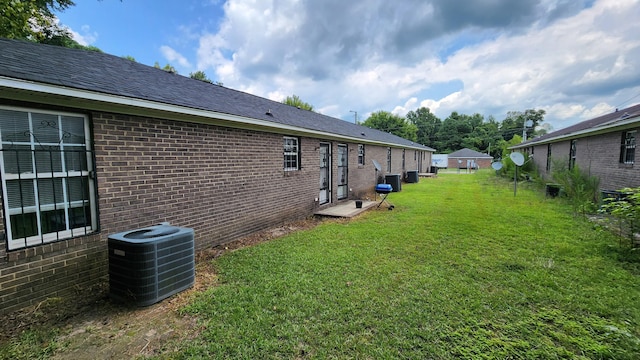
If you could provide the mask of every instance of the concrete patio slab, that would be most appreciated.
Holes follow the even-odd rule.
[[[365,211],[370,208],[377,206],[378,202],[372,201],[367,201],[363,200],[362,208],[356,208],[355,201],[351,200],[346,202],[335,205],[315,212],[315,215],[323,216],[336,217],[350,218],[355,216]]]

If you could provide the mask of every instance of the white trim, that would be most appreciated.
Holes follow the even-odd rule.
[[[47,234],[31,236],[26,238],[12,239],[8,239],[8,250],[18,250],[33,246],[43,245],[49,243],[60,240],[68,240],[74,237],[83,235],[88,235],[97,231],[89,226],[87,227],[80,227],[54,233],[47,233]]]
[[[112,111],[106,104],[114,104],[129,108],[134,108],[150,110],[161,112],[170,119],[189,121],[183,118],[177,118],[176,115],[185,115],[213,121],[227,121],[239,125],[243,128],[247,126],[277,130],[281,132],[326,137],[353,142],[360,142],[388,146],[408,148],[427,151],[427,149],[394,143],[370,140],[303,128],[262,120],[212,111],[162,103],[153,101],[103,93],[35,82],[0,76],[0,88],[26,91],[40,94],[87,100],[91,102],[94,107],[88,110]]]
[[[3,201],[3,211],[8,215],[5,219],[6,225],[7,250],[16,250],[35,245],[39,245],[58,240],[66,240],[78,234],[78,230],[82,230],[82,235],[97,231],[98,225],[98,206],[95,194],[95,181],[90,175],[93,170],[93,156],[89,156],[93,139],[90,135],[89,128],[90,126],[88,116],[80,113],[45,111],[31,107],[0,106],[0,110],[17,111],[28,114],[29,126],[33,125],[33,114],[47,114],[56,115],[58,123],[64,117],[70,118],[74,117],[82,120],[84,129],[84,143],[70,144],[70,148],[76,147],[84,149],[87,162],[88,170],[73,170],[62,172],[33,172],[37,162],[32,160],[32,171],[19,174],[5,173],[4,156],[0,156],[0,167]],[[69,201],[41,204],[40,199],[37,180],[44,179],[55,179],[58,178],[65,179],[88,178],[89,199],[71,201],[67,192],[69,186],[62,186],[63,198]],[[65,221],[69,227],[68,221],[69,209],[82,207],[86,204],[89,204],[91,215],[91,226],[47,233],[42,233],[43,229],[39,213],[58,209],[65,211]],[[33,187],[34,205],[24,206],[13,208],[9,206],[8,182],[16,180],[29,181]],[[20,214],[36,214],[36,219],[38,234],[32,236],[13,239],[11,216]],[[35,143],[32,136],[30,142],[18,142],[22,145],[29,145],[32,152]],[[62,164],[64,162],[64,142],[60,146]],[[4,145],[0,138],[0,148]]]
[[[294,171],[300,170],[301,165],[300,158],[301,154],[300,139],[301,138],[289,136],[283,136],[283,168],[285,172]],[[286,146],[286,140],[295,140],[295,151],[287,151]],[[296,166],[294,167],[286,167],[287,159],[291,160],[293,156],[295,156]]]

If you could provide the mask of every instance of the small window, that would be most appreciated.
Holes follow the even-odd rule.
[[[635,157],[635,153],[636,141],[635,142],[636,131],[631,131],[623,132],[622,137],[620,157],[620,163],[627,164],[634,164]]]
[[[284,160],[284,171],[294,171],[299,170],[300,166],[299,162],[300,158],[299,139],[295,137],[284,137],[284,148],[283,152]]]
[[[548,144],[547,147],[547,153],[546,166],[546,170],[547,172],[551,170],[551,166],[552,150],[552,144]]]
[[[392,168],[391,165],[392,156],[391,149],[389,146],[387,149],[387,172],[390,173]]]
[[[359,144],[358,147],[358,165],[365,165],[365,148],[364,144]]]
[[[97,230],[97,206],[94,173],[93,155],[87,116],[75,114],[65,114],[41,111],[31,111],[20,109],[0,108],[0,119],[1,157],[0,168],[8,250],[20,249],[88,234]]]
[[[404,172],[405,168],[405,153],[406,153],[405,149],[403,149],[402,154],[402,169]]]

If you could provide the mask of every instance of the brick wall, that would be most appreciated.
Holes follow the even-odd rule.
[[[165,222],[194,229],[197,249],[219,245],[267,228],[310,216],[318,206],[315,200],[319,192],[319,139],[300,137],[301,155],[301,170],[289,172],[283,171],[283,135],[207,125],[95,112],[92,116],[99,202],[100,233],[7,253],[5,241],[0,241],[0,314],[35,304],[49,297],[64,297],[82,293],[87,287],[105,285],[107,278],[107,239],[110,234]],[[357,143],[349,143],[349,198],[358,198],[371,191],[376,184],[375,173],[371,160],[376,159],[386,171],[386,147],[366,145],[365,166],[357,166]],[[337,143],[332,141],[333,203],[337,194]],[[401,149],[393,149],[393,172],[401,173]],[[412,150],[407,150],[405,168],[417,169]]]
[[[636,165],[624,164],[620,163],[620,146],[622,135],[621,131],[578,139],[576,149],[576,162],[580,168],[592,175],[600,178],[600,188],[608,190],[617,190],[626,187],[640,187],[640,170]]]
[[[282,135],[232,129],[212,126],[139,118],[127,119],[105,114],[94,117],[95,129],[96,159],[98,167],[98,186],[100,201],[100,216],[104,232],[112,233],[166,221],[176,225],[193,228],[196,234],[196,247],[200,249],[207,246],[218,245],[273,225],[305,217],[313,210],[319,174],[317,157],[306,156],[317,151],[318,140],[300,138],[302,156],[301,171],[283,172]]]
[[[479,168],[483,169],[490,168],[493,159],[487,158],[448,158],[448,168],[450,169],[467,168],[467,161],[469,160],[474,161]],[[458,163],[458,159],[462,161],[462,163]]]
[[[600,189],[615,190],[627,187],[640,187],[640,169],[635,165],[621,164],[619,161],[622,132],[618,131],[610,133],[576,139],[576,163],[579,167],[590,175],[597,176],[600,180]],[[547,144],[535,147],[534,160],[542,177],[550,182],[553,169],[553,160],[550,172],[546,172],[547,150]],[[552,159],[558,160],[568,164],[569,158],[570,141],[563,141],[552,144]]]

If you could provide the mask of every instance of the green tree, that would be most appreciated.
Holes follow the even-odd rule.
[[[177,70],[171,65],[170,64],[166,64],[164,67],[160,67],[160,65],[157,61],[154,63],[154,67],[158,69],[161,69],[167,72],[174,74],[178,74]]]
[[[282,103],[296,107],[302,109],[313,111],[313,106],[310,104],[301,100],[298,96],[294,94],[295,95],[289,96],[287,96],[282,102]]]
[[[496,157],[500,157],[499,147],[498,145],[502,139],[499,128],[500,123],[496,121],[494,117],[490,116],[485,122],[484,118],[478,125],[476,121],[482,118],[479,114],[473,115],[474,120],[472,121],[473,129],[467,138],[463,141],[464,147],[470,148],[485,153],[491,153],[492,156]]]
[[[379,111],[371,114],[362,124],[363,125],[370,128],[376,129],[393,134],[412,141],[417,141],[417,133],[418,129],[417,126],[409,122],[404,118],[386,111]]]
[[[56,33],[59,28],[54,21],[54,11],[62,11],[76,4],[71,0],[0,0],[0,37],[20,39],[27,39],[37,41],[48,36],[52,33]]]
[[[475,127],[479,126],[482,122],[482,117],[464,115],[454,111],[451,115],[444,120],[438,131],[438,139],[436,146],[439,152],[447,153],[461,149],[469,145],[469,139]]]
[[[61,12],[76,4],[71,0],[0,0],[0,37],[27,40],[52,45],[96,51],[102,51],[95,46],[84,46],[73,40],[72,35],[69,30],[64,27],[59,26],[54,14],[54,12]]]
[[[523,112],[521,111],[509,111],[505,119],[502,121],[500,130],[503,134],[503,138],[508,141],[516,134],[521,135],[525,129],[525,124],[529,121],[531,126],[526,126],[526,134],[528,139],[537,135],[536,130],[544,120],[545,110],[541,109],[537,110],[533,109],[528,109]]]
[[[213,83],[212,80],[209,79],[204,72],[205,71],[197,71],[189,74],[190,78],[198,80],[209,83]]]
[[[45,44],[97,51],[102,51],[94,46],[84,46],[75,41],[70,31],[66,28],[59,25],[53,12],[61,12],[76,4],[71,0],[0,0],[0,37],[12,39],[20,39],[32,41]]]
[[[421,107],[414,111],[409,111],[406,116],[406,120],[410,123],[416,126],[417,132],[417,142],[424,145],[430,146],[434,146],[438,139],[438,131],[442,122],[435,114],[431,113],[429,108]]]

